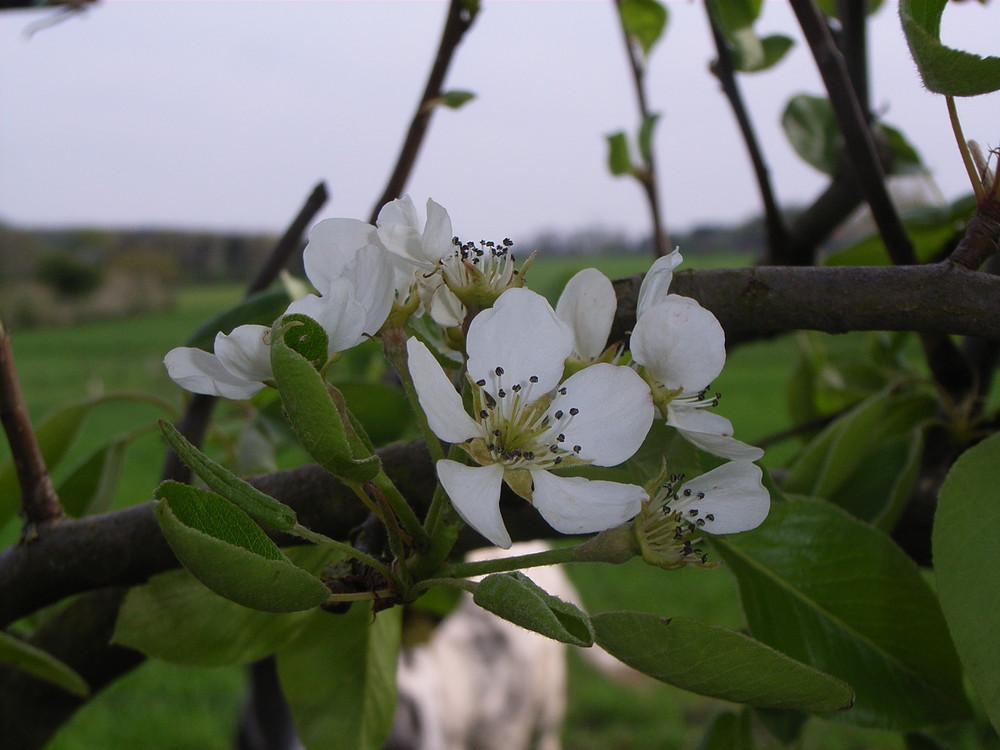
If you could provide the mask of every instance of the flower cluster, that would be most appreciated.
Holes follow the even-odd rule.
[[[463,448],[468,460],[438,460],[437,475],[456,511],[467,523],[499,547],[512,543],[499,509],[502,485],[531,503],[555,530],[570,534],[599,532],[631,521],[636,547],[650,563],[666,567],[706,563],[697,543],[701,532],[729,533],[755,527],[766,517],[770,500],[754,463],[764,452],[735,439],[730,421],[708,409],[719,401],[708,389],[725,364],[725,333],[713,314],[691,299],[669,293],[674,271],[683,259],[677,251],[654,262],[639,290],[636,322],[627,345],[607,343],[618,302],[611,281],[596,269],[583,270],[570,280],[554,308],[543,297],[523,287],[523,274],[515,269],[511,241],[463,243],[453,235],[449,214],[432,199],[426,203],[426,222],[421,222],[410,197],[385,205],[374,225],[346,218],[324,220],[313,228],[304,255],[306,274],[316,291],[293,302],[284,313],[311,317],[327,332],[331,357],[386,329],[406,336],[406,372],[430,430],[442,440]],[[248,398],[273,381],[269,353],[269,327],[246,325],[216,337],[214,353],[187,347],[172,350],[164,360],[171,378],[190,391],[237,399]],[[575,476],[574,466],[613,467],[630,459],[641,447],[657,414],[690,443],[729,462],[686,483],[681,475],[660,478],[650,491],[636,484]],[[434,353],[429,339],[416,337],[406,323],[410,315],[426,316],[444,330],[436,338],[444,348],[460,349],[460,362]],[[465,333],[456,340],[444,331],[461,324]]]

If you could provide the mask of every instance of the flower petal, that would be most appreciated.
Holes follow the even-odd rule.
[[[431,199],[428,199],[426,205],[427,220],[421,237],[422,259],[435,263],[454,251],[452,223],[447,212],[442,206]]]
[[[574,275],[566,285],[558,301],[555,311],[557,316],[571,326],[575,339],[575,353],[583,359],[596,359],[606,347],[617,305],[616,297],[612,283],[603,273],[592,267],[581,271]]]
[[[640,509],[642,501],[648,499],[645,490],[638,486],[601,480],[590,480],[579,477],[560,477],[543,470],[531,471],[534,484],[533,503],[549,525],[560,533],[575,534],[596,532],[619,525],[636,515]]]
[[[430,315],[435,322],[444,327],[453,327],[462,323],[465,313],[464,306],[451,289],[442,283],[432,294],[429,309]]]
[[[396,254],[425,265],[436,263],[437,258],[432,262],[425,259],[422,244],[422,235],[419,228],[419,221],[414,203],[408,194],[385,205],[379,213],[376,224],[377,237],[387,249]]]
[[[332,280],[341,276],[346,268],[353,262],[359,249],[375,240],[375,228],[360,220],[344,218],[325,219],[315,225],[310,232],[309,240],[303,253],[304,266],[308,277],[313,285],[322,296],[329,293]]]
[[[734,438],[732,424],[727,418],[700,408],[671,404],[667,408],[668,413],[667,424],[676,428],[684,438],[696,446],[716,456],[733,460],[754,461],[763,457],[764,452],[761,448],[747,444]]]
[[[408,366],[418,397],[420,405],[424,411],[430,427],[439,438],[451,443],[459,443],[481,435],[483,431],[479,424],[466,413],[460,395],[426,345],[412,337],[407,342]]]
[[[505,549],[511,547],[511,539],[504,524],[499,507],[504,469],[498,464],[476,467],[470,467],[444,458],[436,463],[437,474],[455,509],[466,523],[494,544]]]
[[[566,380],[549,407],[547,413],[553,426],[544,442],[556,442],[555,434],[563,433],[562,445],[571,447],[582,458],[599,466],[614,466],[628,459],[638,450],[649,431],[655,412],[649,388],[639,375],[629,368],[599,362],[579,371]]]
[[[260,325],[243,325],[236,328],[229,334],[217,333],[214,344],[214,352],[221,364],[232,374],[248,381],[262,382],[274,378],[270,362],[270,347],[268,341],[271,328]]]
[[[651,266],[644,277],[639,291],[636,308],[637,318],[641,317],[647,310],[667,299],[669,287],[672,282],[673,270],[681,263],[683,259],[679,251],[676,249],[670,253],[657,259]]]
[[[715,316],[692,299],[669,294],[664,301],[648,309],[638,320],[631,336],[630,348],[635,361],[645,366],[656,379],[669,389],[680,389],[685,393],[696,393],[710,384],[720,374],[725,362],[725,333]]]
[[[329,294],[320,297],[308,295],[291,303],[284,314],[303,314],[313,319],[322,326],[328,337],[328,351],[330,355],[351,348],[364,340],[366,317],[366,309],[355,299],[353,285],[344,278],[337,278],[331,282]]]
[[[741,532],[759,526],[767,516],[770,505],[770,494],[762,485],[762,470],[753,463],[742,461],[731,461],[685,483],[678,494],[688,517],[691,508],[697,508],[697,517],[706,520],[703,530],[715,534],[725,534]],[[697,498],[703,492],[705,497]]]
[[[372,336],[380,329],[388,316],[394,301],[397,282],[394,256],[382,247],[374,245],[366,245],[359,250],[355,259],[344,271],[344,278],[353,284],[355,298],[366,310],[364,332]]]
[[[468,371],[474,382],[484,378],[487,382],[485,389],[495,397],[501,386],[508,387],[516,383],[527,384],[532,375],[538,379],[533,388],[537,395],[547,394],[560,382],[566,358],[573,352],[573,337],[570,328],[558,318],[545,298],[525,288],[513,288],[502,293],[492,308],[480,312],[472,321],[467,335]],[[502,369],[502,376],[497,376],[497,367]]]
[[[169,351],[164,360],[168,375],[179,385],[190,392],[216,396],[237,400],[248,399],[264,387],[264,383],[244,379],[230,372],[214,354],[193,347],[180,347]]]

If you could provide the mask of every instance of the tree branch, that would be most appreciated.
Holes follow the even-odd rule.
[[[653,249],[656,257],[666,256],[671,250],[669,235],[664,226],[658,191],[655,158],[652,146],[640,155],[643,160],[643,171],[635,176],[642,186],[649,207],[653,229]],[[616,0],[616,9],[623,35],[627,58],[629,63],[636,95],[641,125],[647,122],[651,116],[645,91],[644,76],[644,64],[629,33],[619,7],[621,0]]]
[[[917,260],[911,243],[885,186],[885,178],[865,112],[854,89],[842,55],[835,45],[825,20],[812,0],[791,0],[791,4],[811,50],[829,95],[832,107],[845,140],[846,150],[862,192],[869,205],[890,257],[897,264],[915,264]]]
[[[0,321],[0,420],[6,433],[21,490],[21,506],[26,524],[34,526],[62,517],[63,509],[54,488],[29,417],[15,366],[9,333]]]
[[[794,265],[794,258],[790,257],[788,251],[789,234],[772,188],[768,168],[766,163],[738,85],[731,51],[706,2],[705,7],[717,52],[717,58],[711,66],[711,70],[718,80],[735,116],[751,161],[763,204],[768,241],[768,261],[772,263]]]
[[[441,96],[444,79],[458,45],[473,23],[478,12],[478,6],[472,7],[463,0],[451,0],[438,50],[421,98],[406,135],[393,171],[382,195],[375,204],[368,222],[374,225],[383,206],[400,196],[412,170],[426,133],[434,107],[433,102]]]

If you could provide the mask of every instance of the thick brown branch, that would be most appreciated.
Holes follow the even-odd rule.
[[[676,274],[670,291],[695,298],[716,315],[724,327],[730,344],[803,328],[838,334],[854,330],[910,330],[931,334],[959,334],[1000,340],[1000,280],[989,274],[976,273],[946,262],[932,265],[897,267],[827,267],[823,268],[767,267],[684,271]],[[634,323],[634,301],[641,278],[637,277],[616,282],[620,305],[615,331],[620,338]]]
[[[15,367],[9,332],[0,322],[0,420],[6,433],[21,490],[21,506],[26,524],[36,525],[61,517],[63,510],[47,469],[30,420]]]
[[[374,225],[382,207],[400,196],[411,173],[428,128],[435,101],[441,96],[444,79],[458,45],[475,20],[477,10],[469,7],[469,3],[459,0],[451,0],[438,50],[423,93],[406,135],[394,169],[383,193],[373,208],[369,222]]]
[[[965,268],[972,270],[978,269],[986,259],[1000,251],[1000,202],[988,198],[977,210],[967,225],[965,234],[950,257],[951,261]]]

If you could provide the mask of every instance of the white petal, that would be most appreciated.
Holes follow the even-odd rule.
[[[412,199],[407,195],[386,204],[381,210],[377,219],[377,236],[384,246],[392,252],[415,261],[426,262],[423,257],[422,238],[419,226],[419,220]]]
[[[315,225],[310,232],[309,240],[303,253],[304,264],[307,275],[313,285],[321,295],[328,294],[332,280],[341,276],[345,268],[353,262],[359,249],[375,240],[375,228],[364,222],[355,219],[337,218],[323,220]]]
[[[504,471],[502,466],[498,464],[476,467],[469,467],[454,461],[445,459],[437,462],[436,469],[439,478],[457,512],[466,523],[494,544],[505,549],[511,547],[511,539],[505,527],[499,508],[499,502]]]
[[[426,415],[430,427],[439,438],[451,443],[460,443],[482,434],[483,430],[465,411],[460,395],[426,345],[415,338],[407,340],[408,366],[418,397],[419,402]]]
[[[647,310],[637,322],[631,337],[630,348],[635,361],[645,366],[655,378],[669,389],[681,388],[684,393],[696,393],[710,384],[720,373],[725,363],[725,333],[715,316],[692,299],[675,295],[669,295],[664,301]]]
[[[452,327],[461,324],[465,315],[465,307],[446,284],[441,284],[432,294],[429,311],[434,321],[444,327]]]
[[[527,384],[530,376],[538,377],[538,381],[532,387],[538,396],[549,393],[560,382],[566,358],[573,352],[573,337],[570,328],[557,317],[545,298],[525,288],[513,288],[502,293],[492,308],[480,312],[471,323],[467,337],[468,371],[474,381],[487,380],[486,390],[495,396],[501,386],[508,388],[515,383]],[[496,374],[496,367],[503,368],[502,377]]]
[[[541,470],[532,472],[533,485],[533,503],[549,525],[560,533],[575,534],[596,532],[619,525],[636,515],[647,496],[645,490],[638,486],[600,480],[589,480],[578,477],[562,477]]]
[[[681,263],[683,259],[679,251],[676,249],[670,253],[656,260],[645,275],[639,290],[636,308],[637,318],[641,317],[648,309],[666,300],[669,293],[669,287],[672,282],[673,270]]]
[[[381,246],[367,245],[358,251],[355,261],[345,269],[344,278],[353,283],[355,299],[365,308],[365,317],[364,332],[373,336],[382,326],[389,314],[395,297],[396,281],[395,257]]]
[[[435,263],[454,251],[452,223],[446,210],[432,199],[428,199],[426,206],[427,220],[423,231],[421,244],[423,260]]]
[[[645,382],[630,368],[599,362],[575,373],[563,383],[566,393],[557,395],[550,405],[547,412],[554,427],[544,442],[555,442],[555,434],[564,433],[563,447],[580,446],[579,456],[599,466],[613,466],[625,461],[637,451],[649,431],[655,411],[649,389]],[[555,416],[556,412],[562,412],[562,422]],[[571,409],[578,409],[578,414],[572,415]]]
[[[241,378],[228,371],[215,355],[196,348],[188,347],[180,347],[169,351],[164,360],[168,375],[181,387],[191,392],[222,397],[237,400],[248,399],[264,387],[263,383]]]
[[[236,328],[229,334],[217,333],[214,344],[214,351],[221,364],[234,375],[245,380],[262,382],[273,378],[270,360],[270,347],[268,341],[271,328],[260,325],[243,325]]]
[[[612,283],[603,273],[592,267],[581,271],[574,275],[566,285],[558,301],[556,308],[556,315],[572,327],[575,338],[575,353],[584,359],[593,359],[599,356],[606,346],[617,305],[616,297]]]
[[[731,461],[684,484],[679,493],[684,509],[697,508],[698,517],[707,520],[702,530],[716,534],[728,534],[748,530],[759,526],[767,516],[770,505],[769,493],[762,485],[762,472],[755,464],[743,461]],[[689,497],[697,498],[698,493],[704,493],[704,499],[685,499]],[[707,515],[713,516],[713,520],[708,520]],[[692,496],[686,496],[689,490]]]
[[[332,354],[351,348],[364,340],[366,317],[366,309],[354,298],[354,286],[344,278],[332,280],[329,294],[320,297],[309,295],[293,302],[286,310],[286,314],[303,314],[313,319],[322,326],[328,337],[328,353]]]
[[[735,460],[754,461],[763,457],[764,451],[758,447],[747,444],[734,438],[732,424],[727,418],[700,408],[670,404],[667,409],[668,413],[667,424],[676,428],[685,439],[703,450],[720,457]]]

